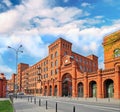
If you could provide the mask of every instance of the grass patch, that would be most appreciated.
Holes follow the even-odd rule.
[[[9,100],[3,100],[5,101],[0,101],[0,112],[13,112],[13,107]]]

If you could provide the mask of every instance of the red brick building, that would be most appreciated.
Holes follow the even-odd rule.
[[[16,74],[12,74],[11,80],[10,78],[7,82],[7,84],[8,92],[13,93],[15,90],[15,80]]]
[[[25,64],[21,63],[18,66],[18,71],[22,72],[18,72],[18,76],[23,77],[18,81],[20,82],[21,80],[21,85],[19,89],[27,93],[28,94],[32,94],[52,96],[62,96],[83,97],[95,97],[102,98],[111,97],[115,98],[120,99],[120,31],[119,31],[105,37],[103,41],[104,53],[104,58],[105,68],[104,70],[100,69],[99,71],[98,66],[98,57],[92,54],[86,57],[72,51],[72,43],[65,40],[61,38],[57,39],[55,42],[48,46],[48,50],[49,50],[48,56],[41,60],[37,63],[32,66],[29,66]]]
[[[5,97],[6,97],[7,84],[7,81],[3,73],[0,73],[0,98]]]

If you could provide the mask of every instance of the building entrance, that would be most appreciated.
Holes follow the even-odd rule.
[[[62,79],[62,96],[72,96],[72,78],[70,74],[65,74]]]
[[[109,79],[105,81],[105,97],[109,98],[107,97],[113,97],[114,95],[114,89],[113,80]]]
[[[91,81],[90,84],[90,97],[97,97],[97,85],[95,81]]]
[[[78,85],[78,97],[83,97],[83,83],[80,82]]]

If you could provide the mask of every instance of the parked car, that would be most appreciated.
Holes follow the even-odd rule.
[[[16,94],[18,95],[24,95],[24,93],[23,92],[19,92],[19,93]]]
[[[8,93],[8,95],[14,95],[14,93]]]

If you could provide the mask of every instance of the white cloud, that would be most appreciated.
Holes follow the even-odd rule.
[[[4,47],[0,48],[0,53],[4,53],[6,49],[3,48],[9,45],[15,47],[17,47],[18,44],[22,43],[23,46],[26,54],[36,58],[40,57],[41,58],[47,56],[46,48],[47,50],[48,48],[48,43],[44,43],[42,39],[41,40],[41,35],[47,34],[56,36],[61,35],[67,40],[71,41],[73,44],[73,51],[79,52],[80,53],[84,55],[86,55],[90,53],[94,53],[99,56],[99,47],[101,46],[102,40],[105,35],[120,29],[120,22],[116,20],[111,26],[95,27],[96,24],[104,23],[105,21],[102,19],[105,18],[101,15],[96,16],[93,18],[89,18],[90,13],[78,8],[74,7],[51,7],[52,4],[50,5],[47,4],[52,2],[45,0],[26,0],[28,1],[24,1],[21,5],[17,6],[13,9],[6,12],[0,14],[0,43]],[[84,3],[80,5],[83,7],[91,7],[91,4],[87,3]],[[86,17],[88,18],[81,19],[81,17]],[[35,28],[34,25],[36,22],[37,26]],[[68,0],[63,1],[67,3]],[[7,70],[10,72],[10,69]],[[32,25],[31,21],[33,21]],[[6,67],[5,65],[4,68]]]
[[[83,7],[87,7],[91,5],[90,4],[86,2],[84,2],[80,5]]]
[[[1,14],[0,15],[0,26],[3,26],[0,29],[0,34],[3,33],[11,33],[11,32],[15,33],[20,31],[22,32],[31,28],[31,25],[30,20],[34,18],[35,17],[40,17],[39,21],[38,22],[40,26],[39,25],[39,29],[41,29],[41,27],[57,27],[59,25],[67,23],[72,21],[77,17],[75,16],[82,17],[87,16],[90,14],[87,12],[82,12],[84,11],[75,7],[53,7],[49,7],[48,2],[47,0],[30,0],[26,2],[22,2],[24,3],[20,5],[15,7],[14,9],[8,11]]]
[[[29,36],[24,34],[22,35],[13,35],[7,39],[7,37],[3,39],[0,38],[0,40],[3,40],[4,44],[3,51],[7,51],[6,50],[7,46],[10,46],[16,49],[18,48],[18,45],[22,44],[25,52],[24,53],[24,54],[28,54],[33,57],[39,57],[41,58],[47,55],[46,48],[47,50],[47,45],[45,44],[44,43],[38,35],[29,35]],[[0,50],[2,49],[1,47]],[[6,48],[4,48],[5,46]]]
[[[7,66],[5,65],[0,65],[0,72],[3,73],[7,74],[11,73],[12,75],[13,71],[13,70]]]
[[[3,3],[7,4],[6,5],[6,6],[11,7],[12,4],[11,4],[10,0],[3,0]]]
[[[103,61],[99,63],[99,69],[104,69],[104,62]]]
[[[4,73],[8,80],[9,76],[8,74],[12,74],[14,71],[10,68],[4,64],[3,58],[1,54],[0,55],[0,73]]]
[[[18,12],[15,10],[11,10],[0,14],[0,27],[1,25],[0,29],[0,33],[5,33],[13,30],[14,31],[15,26],[16,28],[16,24],[18,21],[17,17],[18,19],[19,17]]]

